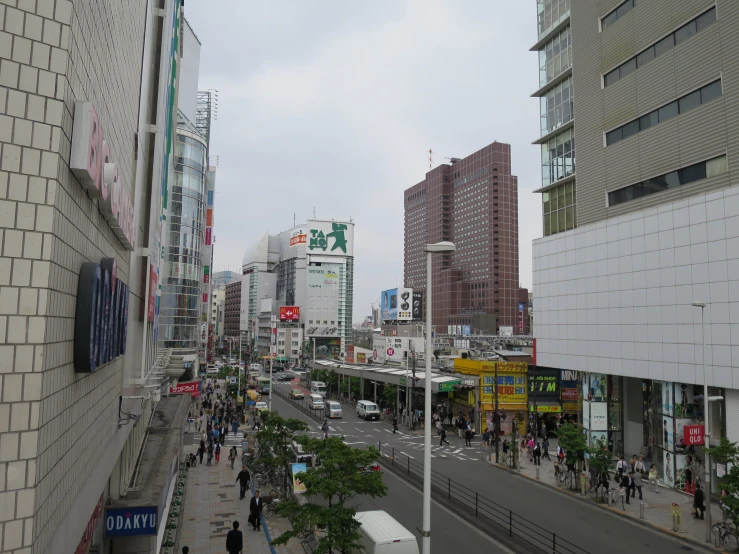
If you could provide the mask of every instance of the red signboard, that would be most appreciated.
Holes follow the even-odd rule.
[[[686,425],[684,428],[684,434],[683,441],[685,446],[694,445],[704,445],[704,425]]]
[[[99,518],[103,512],[105,504],[103,495],[102,494],[84,531],[80,542],[74,554],[85,554],[88,552],[97,524]]]
[[[283,306],[279,308],[279,317],[280,321],[298,321],[300,317],[300,308],[297,306]]]
[[[158,284],[158,277],[155,269],[153,265],[150,265],[149,287],[148,304],[148,309],[147,318],[149,322],[154,322],[156,305],[156,292]]]
[[[561,388],[561,399],[569,401],[578,401],[578,389],[574,388]]]
[[[169,390],[170,394],[188,394],[195,395],[199,394],[199,381],[195,381],[191,382],[179,383],[175,386],[171,386]]]
[[[208,227],[209,228],[206,228],[205,240],[205,244],[206,246],[210,246],[212,242],[212,228]]]
[[[306,244],[307,235],[303,234],[299,234],[292,236],[290,239],[290,243],[289,243],[291,247],[296,246],[300,244]]]

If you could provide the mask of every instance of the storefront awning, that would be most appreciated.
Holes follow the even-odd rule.
[[[529,402],[529,411],[539,413],[562,413],[562,408],[560,403],[546,402],[539,403]]]
[[[510,404],[498,403],[499,410],[514,411],[527,410],[528,408],[526,404],[519,403],[515,404]],[[485,403],[481,405],[482,411],[494,411],[494,403]]]

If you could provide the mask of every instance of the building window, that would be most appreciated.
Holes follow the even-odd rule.
[[[606,147],[614,144],[648,128],[673,118],[679,114],[683,114],[715,99],[722,95],[722,85],[720,79],[707,85],[655,110],[616,129],[606,132]]]
[[[539,50],[540,80],[540,86],[544,86],[553,79],[572,66],[572,58],[571,53],[572,39],[570,27],[568,27],[557,34]]]
[[[610,207],[639,198],[695,182],[728,172],[727,157],[723,155],[718,157],[686,167],[682,169],[648,179],[608,193],[608,203]]]
[[[572,229],[576,227],[576,193],[575,182],[570,182],[555,187],[547,191],[542,194],[543,208],[543,231],[545,236]]]
[[[542,145],[542,183],[544,187],[575,173],[575,152],[574,133],[573,129],[569,129],[552,138],[546,143]]]
[[[676,46],[684,42],[697,33],[709,27],[716,22],[716,8],[713,7],[678,29],[663,39],[645,49],[616,68],[604,75],[603,86],[608,87],[656,58],[671,50]]]
[[[570,12],[570,0],[537,0],[538,24],[538,35],[540,39],[552,29],[558,25],[568,17]]]
[[[572,83],[572,78],[570,77],[547,92],[546,95],[540,98],[541,136],[545,135],[553,131],[572,120],[574,116],[574,101]]]
[[[601,29],[604,30],[612,25],[618,20],[624,16],[636,6],[636,0],[626,0],[623,2],[604,17],[601,19]]]

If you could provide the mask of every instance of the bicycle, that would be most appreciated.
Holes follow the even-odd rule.
[[[615,504],[620,497],[622,506],[623,511],[625,511],[625,505],[624,500],[626,493],[626,489],[623,487],[619,487],[611,490],[610,493],[610,501],[609,505]]]
[[[555,462],[554,466],[555,472],[555,482],[561,484],[565,484],[565,486],[569,488],[572,482],[572,478],[570,472],[566,471],[562,468],[561,464]]]
[[[716,523],[712,527],[711,535],[714,545],[717,543],[722,544],[725,549],[730,552],[736,552],[739,547],[739,542],[735,533],[733,526],[725,521]]]

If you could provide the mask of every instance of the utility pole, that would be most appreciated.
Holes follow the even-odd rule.
[[[499,448],[500,426],[500,419],[499,408],[498,399],[499,401],[498,392],[498,367],[496,362],[495,365],[495,387],[494,424],[495,440],[496,456],[495,460],[497,464],[499,461]]]
[[[409,411],[411,424],[411,430],[415,430],[415,422],[414,418],[415,410],[411,410],[414,401],[415,395],[416,373],[416,363],[415,350],[411,348],[412,360],[412,382],[411,395],[409,407]],[[429,391],[426,392],[429,393]]]

